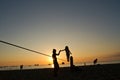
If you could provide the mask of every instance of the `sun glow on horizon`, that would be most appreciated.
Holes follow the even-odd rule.
[[[54,68],[54,64],[51,64],[51,67]]]
[[[51,63],[52,65],[53,61],[52,57],[48,57],[50,58],[48,59],[49,63]]]
[[[49,57],[49,60],[48,58],[51,68],[54,68],[53,60],[52,57]]]

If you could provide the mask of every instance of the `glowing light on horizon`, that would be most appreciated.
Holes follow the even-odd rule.
[[[51,67],[54,68],[54,64],[52,64]]]
[[[49,62],[52,63],[53,63],[53,61],[52,57],[49,57]]]

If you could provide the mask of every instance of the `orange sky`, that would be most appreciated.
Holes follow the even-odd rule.
[[[1,12],[0,19],[0,40],[4,40],[11,43],[15,44],[44,53],[48,55],[52,55],[52,49],[57,49],[57,53],[60,49],[64,49],[65,46],[69,46],[70,49],[73,54],[74,59],[74,63],[91,62],[96,58],[100,61],[105,61],[114,62],[112,61],[120,62],[120,14],[120,2],[117,0],[109,0],[111,1],[101,0],[97,1],[93,0],[86,0],[88,1],[81,0],[73,1],[75,0],[66,1],[68,0],[60,1],[62,0],[57,1],[45,0],[30,0],[29,2],[25,0],[15,1],[6,1],[2,0],[4,1],[0,1],[0,14]],[[18,65],[22,64],[26,65],[33,64],[47,64],[52,63],[48,57],[20,49],[1,43],[0,44],[0,65]],[[59,57],[66,60],[66,57],[64,52],[63,51]]]

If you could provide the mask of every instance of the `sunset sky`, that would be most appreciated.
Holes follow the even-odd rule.
[[[99,62],[105,61],[112,62],[120,62],[120,0],[0,0],[0,40],[2,40],[15,44],[34,50],[44,53],[48,55],[52,55],[52,49],[57,49],[57,53],[60,49],[64,49],[65,45],[69,46],[70,50],[71,51],[74,58],[74,62],[77,63],[92,62],[97,57]],[[8,45],[1,43],[0,44],[0,66],[3,65],[18,65],[22,64],[26,65],[33,64],[47,64],[52,63],[52,58],[48,57],[42,55],[27,51]],[[59,57],[59,58],[67,60],[64,52],[62,52]],[[61,63],[61,61],[58,62]]]

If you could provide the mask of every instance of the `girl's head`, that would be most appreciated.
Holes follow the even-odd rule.
[[[65,51],[67,49],[68,50],[69,49],[68,46],[65,46]]]

